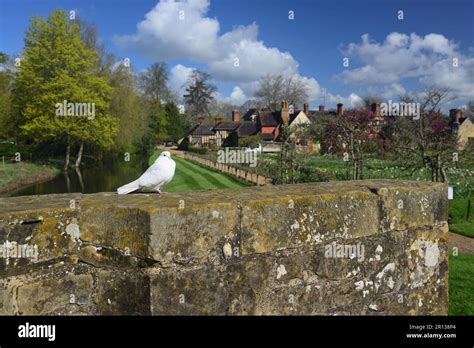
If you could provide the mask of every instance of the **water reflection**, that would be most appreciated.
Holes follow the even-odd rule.
[[[139,159],[132,160],[127,162],[121,158],[119,159],[110,160],[105,163],[99,163],[92,167],[63,172],[51,180],[29,186],[7,193],[10,196],[17,196],[43,194],[80,192],[84,193],[107,192],[114,192],[118,187],[136,179],[143,173],[142,164]]]

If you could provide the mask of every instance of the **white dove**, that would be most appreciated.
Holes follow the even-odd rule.
[[[174,160],[171,159],[171,154],[167,151],[163,151],[157,158],[153,164],[136,180],[117,189],[117,194],[126,194],[144,188],[151,189],[159,193],[163,193],[160,190],[163,186],[170,182],[174,177],[176,164]]]

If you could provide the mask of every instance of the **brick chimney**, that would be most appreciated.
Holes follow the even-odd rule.
[[[289,113],[288,102],[286,101],[282,101],[281,106],[281,117],[283,121],[284,124],[288,124],[289,118]]]
[[[343,105],[342,103],[338,103],[337,106],[337,112],[338,116],[342,116],[344,111],[343,109]]]
[[[463,110],[459,109],[450,109],[449,111],[451,120],[455,122],[459,123],[460,119],[463,118]]]
[[[198,117],[198,124],[202,124],[204,120],[204,117],[200,116],[202,117]]]
[[[216,125],[217,124],[223,121],[223,118],[221,117],[216,117],[215,120]]]
[[[303,107],[303,111],[307,116],[309,109],[309,105],[308,103],[304,103]]]
[[[371,104],[371,110],[374,114],[376,116],[380,116],[381,106],[380,108],[380,103],[376,102],[375,102]]]
[[[319,112],[323,113],[325,110],[325,109],[324,105],[319,105]]]
[[[233,122],[239,122],[240,117],[240,113],[239,110],[233,110],[232,113],[232,118]]]

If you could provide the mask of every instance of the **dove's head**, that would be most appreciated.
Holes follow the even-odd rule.
[[[160,155],[160,157],[166,157],[170,159],[171,159],[171,155],[169,151],[163,151]]]

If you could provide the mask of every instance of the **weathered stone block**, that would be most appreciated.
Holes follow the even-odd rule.
[[[24,285],[17,288],[17,302],[18,314],[38,315],[67,313],[76,313],[74,306],[91,305],[91,295],[90,290],[93,286],[93,277],[89,274],[66,274],[62,277],[42,280],[34,283]]]
[[[447,194],[445,184],[377,180],[261,187],[215,191],[199,191],[164,195],[136,194],[121,196],[111,193],[34,196],[0,199],[0,242],[37,245],[38,259],[4,258],[0,261],[0,314],[12,315],[23,314],[177,315],[389,315],[446,314],[448,306],[447,223]]]
[[[105,270],[97,273],[97,297],[96,301],[99,315],[150,315],[150,297],[149,280],[148,275],[138,271],[133,272],[127,271]]]
[[[206,258],[210,251],[218,242],[224,238],[232,238],[238,231],[238,211],[235,205],[231,203],[209,203],[205,205],[192,206],[190,202],[185,200],[183,209],[178,207],[165,209],[156,210],[151,213],[150,222],[150,235],[149,254],[151,258],[162,263],[168,263],[173,261],[182,262],[188,262],[193,260]]]

